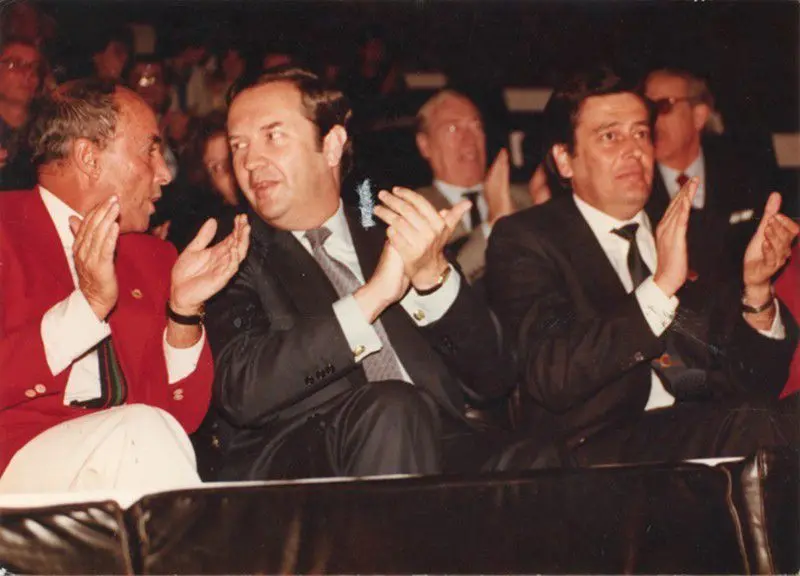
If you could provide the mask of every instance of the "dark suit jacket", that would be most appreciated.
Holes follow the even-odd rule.
[[[777,168],[775,164],[767,166],[763,160],[757,160],[743,154],[725,137],[706,135],[702,141],[705,169],[705,204],[703,210],[694,212],[709,213],[724,224],[726,250],[735,270],[740,269],[742,257],[748,243],[755,231],[769,194],[774,190]],[[653,189],[646,210],[653,223],[659,221],[670,201],[667,190],[659,169],[654,166]],[[751,211],[753,216],[740,221],[740,217]],[[699,223],[694,228],[703,228]]]
[[[56,375],[51,374],[45,355],[40,331],[43,314],[75,289],[59,238],[38,189],[0,194],[0,382],[0,473],[18,449],[40,433],[58,424],[95,411],[63,405],[63,395],[72,367]],[[120,237],[115,261],[119,287],[118,303],[108,318],[115,349],[128,385],[127,403],[142,403],[161,408],[171,413],[190,434],[196,429],[206,413],[210,400],[213,368],[209,346],[205,345],[196,370],[186,378],[169,387],[163,349],[163,334],[167,322],[165,308],[169,296],[171,268],[176,258],[175,249],[167,243],[145,234],[125,234]],[[45,387],[42,394],[31,394],[37,385]],[[183,395],[172,394],[179,389],[183,390]]]
[[[324,409],[325,404],[339,395],[367,382],[362,366],[356,363],[331,306],[339,298],[319,265],[290,232],[273,229],[251,213],[252,230],[250,251],[235,280],[209,309],[208,328],[216,363],[215,398],[225,418],[239,428],[229,444],[231,450],[256,440],[245,428],[258,429],[258,438],[271,437],[292,426],[292,422]],[[501,358],[498,331],[485,305],[473,293],[463,277],[459,294],[449,311],[437,322],[420,329],[399,304],[391,305],[380,318],[399,358],[415,384],[431,395],[444,412],[462,420],[465,392],[486,398],[507,393],[509,380],[504,374],[508,364]],[[385,241],[385,231],[380,225],[366,230],[348,214],[351,233],[364,275],[369,279],[376,266]]]
[[[490,301],[518,355],[519,380],[524,386],[528,418],[533,429],[551,427],[560,432],[571,447],[607,428],[618,428],[634,422],[642,415],[650,391],[650,361],[664,352],[663,338],[654,337],[633,294],[627,294],[601,247],[570,195],[504,218],[495,227],[489,244],[487,285]],[[709,266],[713,259],[696,257],[706,246],[690,246],[690,266],[699,273],[696,281],[689,281],[679,293],[680,305],[673,326],[680,330],[675,347],[689,366],[709,369],[708,389],[698,391],[698,395],[713,399],[750,394],[777,397],[786,376],[797,328],[788,314],[782,315],[790,337],[784,341],[769,340],[750,328],[740,315],[738,283],[721,281],[706,268],[693,266],[693,261]]]

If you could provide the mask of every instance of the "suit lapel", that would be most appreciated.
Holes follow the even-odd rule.
[[[18,224],[16,238],[24,238],[25,252],[35,255],[38,264],[37,268],[51,276],[59,293],[70,293],[74,288],[70,271],[59,237],[51,218],[42,200],[38,187],[31,191],[29,201],[23,204],[19,219],[14,222]]]
[[[569,196],[560,201],[562,206],[561,214],[563,218],[562,227],[563,233],[561,237],[574,268],[579,271],[578,279],[583,285],[584,291],[597,309],[604,312],[614,308],[620,300],[626,296],[625,288],[611,264],[597,239],[575,204],[573,198]]]
[[[316,261],[290,232],[273,228],[264,223],[259,217],[252,219],[255,243],[261,255],[263,265],[273,272],[273,276],[282,285],[300,314],[307,315],[317,315],[329,312],[331,306],[338,298],[334,288]]]

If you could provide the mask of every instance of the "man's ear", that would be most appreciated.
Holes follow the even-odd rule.
[[[556,144],[551,147],[551,152],[557,168],[562,178],[569,179],[573,177],[573,171],[570,156],[565,145],[561,144]]]
[[[76,167],[83,173],[90,178],[95,179],[99,176],[100,170],[100,150],[97,145],[85,138],[76,138],[72,145],[71,158]]]
[[[325,136],[323,142],[323,153],[328,164],[331,167],[339,165],[348,136],[345,128],[340,125],[335,125]]]
[[[429,160],[430,158],[430,144],[428,135],[423,132],[418,132],[416,135],[416,143],[418,148],[421,155],[424,159]]]
[[[693,123],[695,128],[698,132],[703,129],[711,113],[711,110],[708,105],[702,103],[695,105],[692,109],[693,119]]]

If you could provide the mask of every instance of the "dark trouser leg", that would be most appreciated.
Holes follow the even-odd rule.
[[[753,453],[762,447],[797,446],[800,432],[796,410],[788,409],[787,404],[747,403],[691,403],[685,402],[669,408],[646,413],[632,431],[622,450],[622,460],[627,462],[644,461],[665,461],[698,458],[745,456]]]
[[[327,451],[335,473],[344,476],[361,476],[395,474],[433,474],[441,472],[439,436],[439,420],[435,404],[425,393],[408,383],[397,381],[386,381],[367,384],[354,391],[326,422]]]

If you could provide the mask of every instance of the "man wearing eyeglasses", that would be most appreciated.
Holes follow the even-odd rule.
[[[727,251],[738,266],[746,247],[755,230],[768,196],[774,187],[774,157],[770,159],[771,166],[762,166],[763,162],[751,155],[743,159],[726,138],[713,134],[710,128],[715,121],[713,97],[705,81],[683,70],[657,69],[648,74],[644,84],[645,95],[655,104],[657,115],[654,143],[656,164],[654,172],[653,189],[647,210],[652,220],[659,220],[669,202],[677,193],[684,182],[693,177],[699,178],[700,186],[692,204],[696,230],[705,228],[703,221],[712,227],[718,220],[726,237]]]
[[[23,141],[23,127],[27,120],[31,101],[39,88],[41,81],[42,58],[37,47],[25,40],[8,38],[0,50],[0,190],[10,190],[31,187],[35,182],[35,176],[30,166],[29,156],[25,151],[27,147]]]

